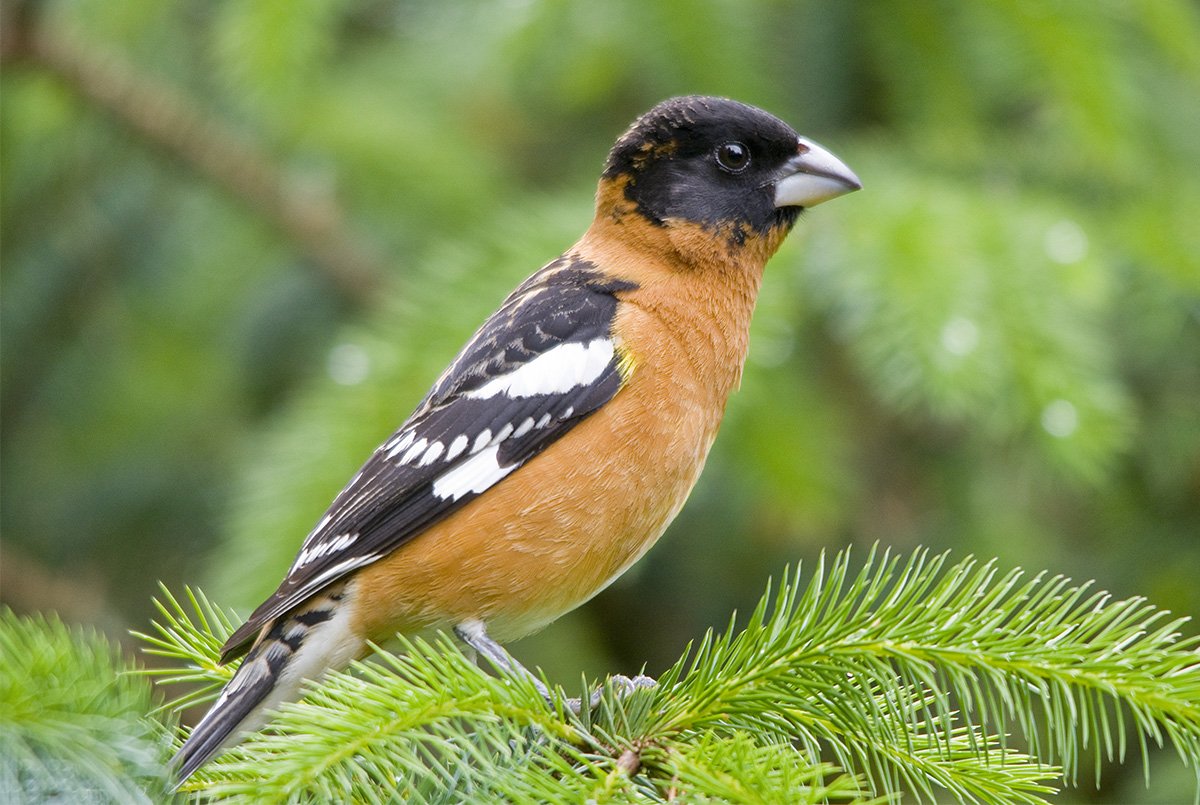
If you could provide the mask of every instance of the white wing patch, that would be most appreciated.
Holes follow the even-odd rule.
[[[440,457],[444,450],[444,444],[440,441],[433,441],[427,450],[417,466],[422,467],[431,464]]]
[[[401,465],[406,464],[413,460],[419,455],[424,452],[428,444],[427,438],[422,437],[416,441],[398,461]]]
[[[534,396],[565,393],[577,387],[588,385],[599,378],[611,361],[614,353],[613,340],[599,337],[587,343],[573,342],[563,343],[541,354],[506,374],[496,377],[477,389],[464,393],[465,397],[485,399],[502,394],[514,399]]]
[[[342,551],[357,541],[359,537],[359,533],[345,533],[319,542],[311,546],[302,549],[292,566],[293,571],[301,568],[310,563],[327,555]],[[322,520],[322,527],[328,519]]]
[[[492,440],[492,431],[486,428],[478,434],[476,438],[471,453],[477,453],[490,443]]]
[[[399,434],[383,447],[388,451],[387,458],[393,459],[401,452],[408,448],[412,443],[415,437],[415,432],[411,430]]]
[[[497,442],[478,452],[455,467],[442,474],[434,481],[432,490],[434,495],[443,500],[449,498],[456,501],[468,493],[481,493],[498,482],[517,468],[518,464],[501,467],[498,460],[499,440]]]
[[[464,434],[460,434],[452,441],[448,449],[445,461],[450,462],[465,450],[469,442],[468,437]]]

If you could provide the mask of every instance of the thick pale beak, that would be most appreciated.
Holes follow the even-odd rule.
[[[801,137],[798,142],[798,153],[787,162],[776,183],[774,202],[776,208],[791,206],[810,207],[836,197],[861,189],[861,182],[853,171],[829,151],[811,140]]]

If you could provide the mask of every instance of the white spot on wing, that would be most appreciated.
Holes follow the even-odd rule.
[[[421,437],[413,444],[398,462],[401,465],[406,464],[413,460],[424,451],[428,443],[427,439]]]
[[[480,493],[492,486],[514,470],[519,465],[500,466],[498,459],[499,443],[489,446],[440,476],[433,483],[433,494],[444,500],[449,498],[455,501],[470,493]]]
[[[446,461],[451,461],[465,450],[469,442],[468,437],[464,434],[459,434],[451,443],[447,451],[445,458]]]
[[[410,431],[400,434],[384,447],[388,450],[388,459],[395,458],[397,454],[408,448],[411,444],[415,437],[415,431]]]
[[[548,412],[539,419],[535,426],[537,429],[541,429],[547,426],[552,419],[552,415]]]
[[[428,465],[432,463],[438,459],[444,450],[444,444],[440,441],[434,441],[425,452],[418,465],[420,467]]]
[[[491,380],[480,388],[466,393],[466,397],[486,399],[503,394],[513,399],[541,395],[564,393],[574,388],[587,385],[598,379],[612,359],[614,352],[613,342],[605,337],[587,343],[569,342],[558,345],[507,373]]]
[[[490,429],[485,429],[477,435],[472,449],[472,453],[477,453],[490,443],[492,437],[492,433]]]
[[[315,543],[302,549],[292,566],[292,570],[297,570],[314,561],[327,555],[339,552],[356,542],[359,537],[359,533],[345,533]]]
[[[513,438],[519,438],[525,435],[534,428],[535,420],[531,417],[527,417],[516,429],[513,433]]]

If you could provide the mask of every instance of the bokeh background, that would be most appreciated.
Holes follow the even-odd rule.
[[[659,546],[606,593],[513,650],[566,685],[583,674],[661,670],[694,638],[751,605],[786,565],[849,546],[929,547],[1067,575],[1183,613],[1200,614],[1200,9],[1186,0],[923,0],[665,0],[450,2],[49,0],[3,3],[0,95],[2,399],[0,403],[0,600],[21,612],[50,609],[118,636],[147,622],[158,583],[199,585],[223,604],[249,609],[275,586],[311,525],[368,453],[403,419],[468,335],[515,283],[570,245],[590,221],[594,183],[610,143],[639,112],[675,93],[723,94],[767,108],[842,156],[863,178],[865,190],[809,212],[767,271],[745,378],[697,491]],[[1106,771],[1104,790],[1069,791],[1064,802],[1191,799],[1190,774],[1169,756],[1154,760],[1155,788],[1144,791],[1138,763]]]

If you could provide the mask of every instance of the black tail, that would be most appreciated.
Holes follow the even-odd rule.
[[[280,674],[296,650],[272,634],[280,629],[278,623],[270,635],[254,647],[216,702],[191,733],[171,762],[177,772],[177,779],[181,783],[229,744],[242,732],[255,730],[266,721],[262,713],[266,700],[282,700],[282,696],[271,696],[272,692],[283,693],[277,690]]]
[[[213,706],[188,737],[172,761],[180,784],[201,766],[238,740],[243,733],[255,731],[268,721],[270,711],[282,703],[300,698],[306,679],[317,680],[329,669],[342,667],[361,652],[364,644],[350,629],[351,602],[343,593],[344,584],[311,599],[300,608],[275,621],[251,649],[233,678],[226,686]]]

